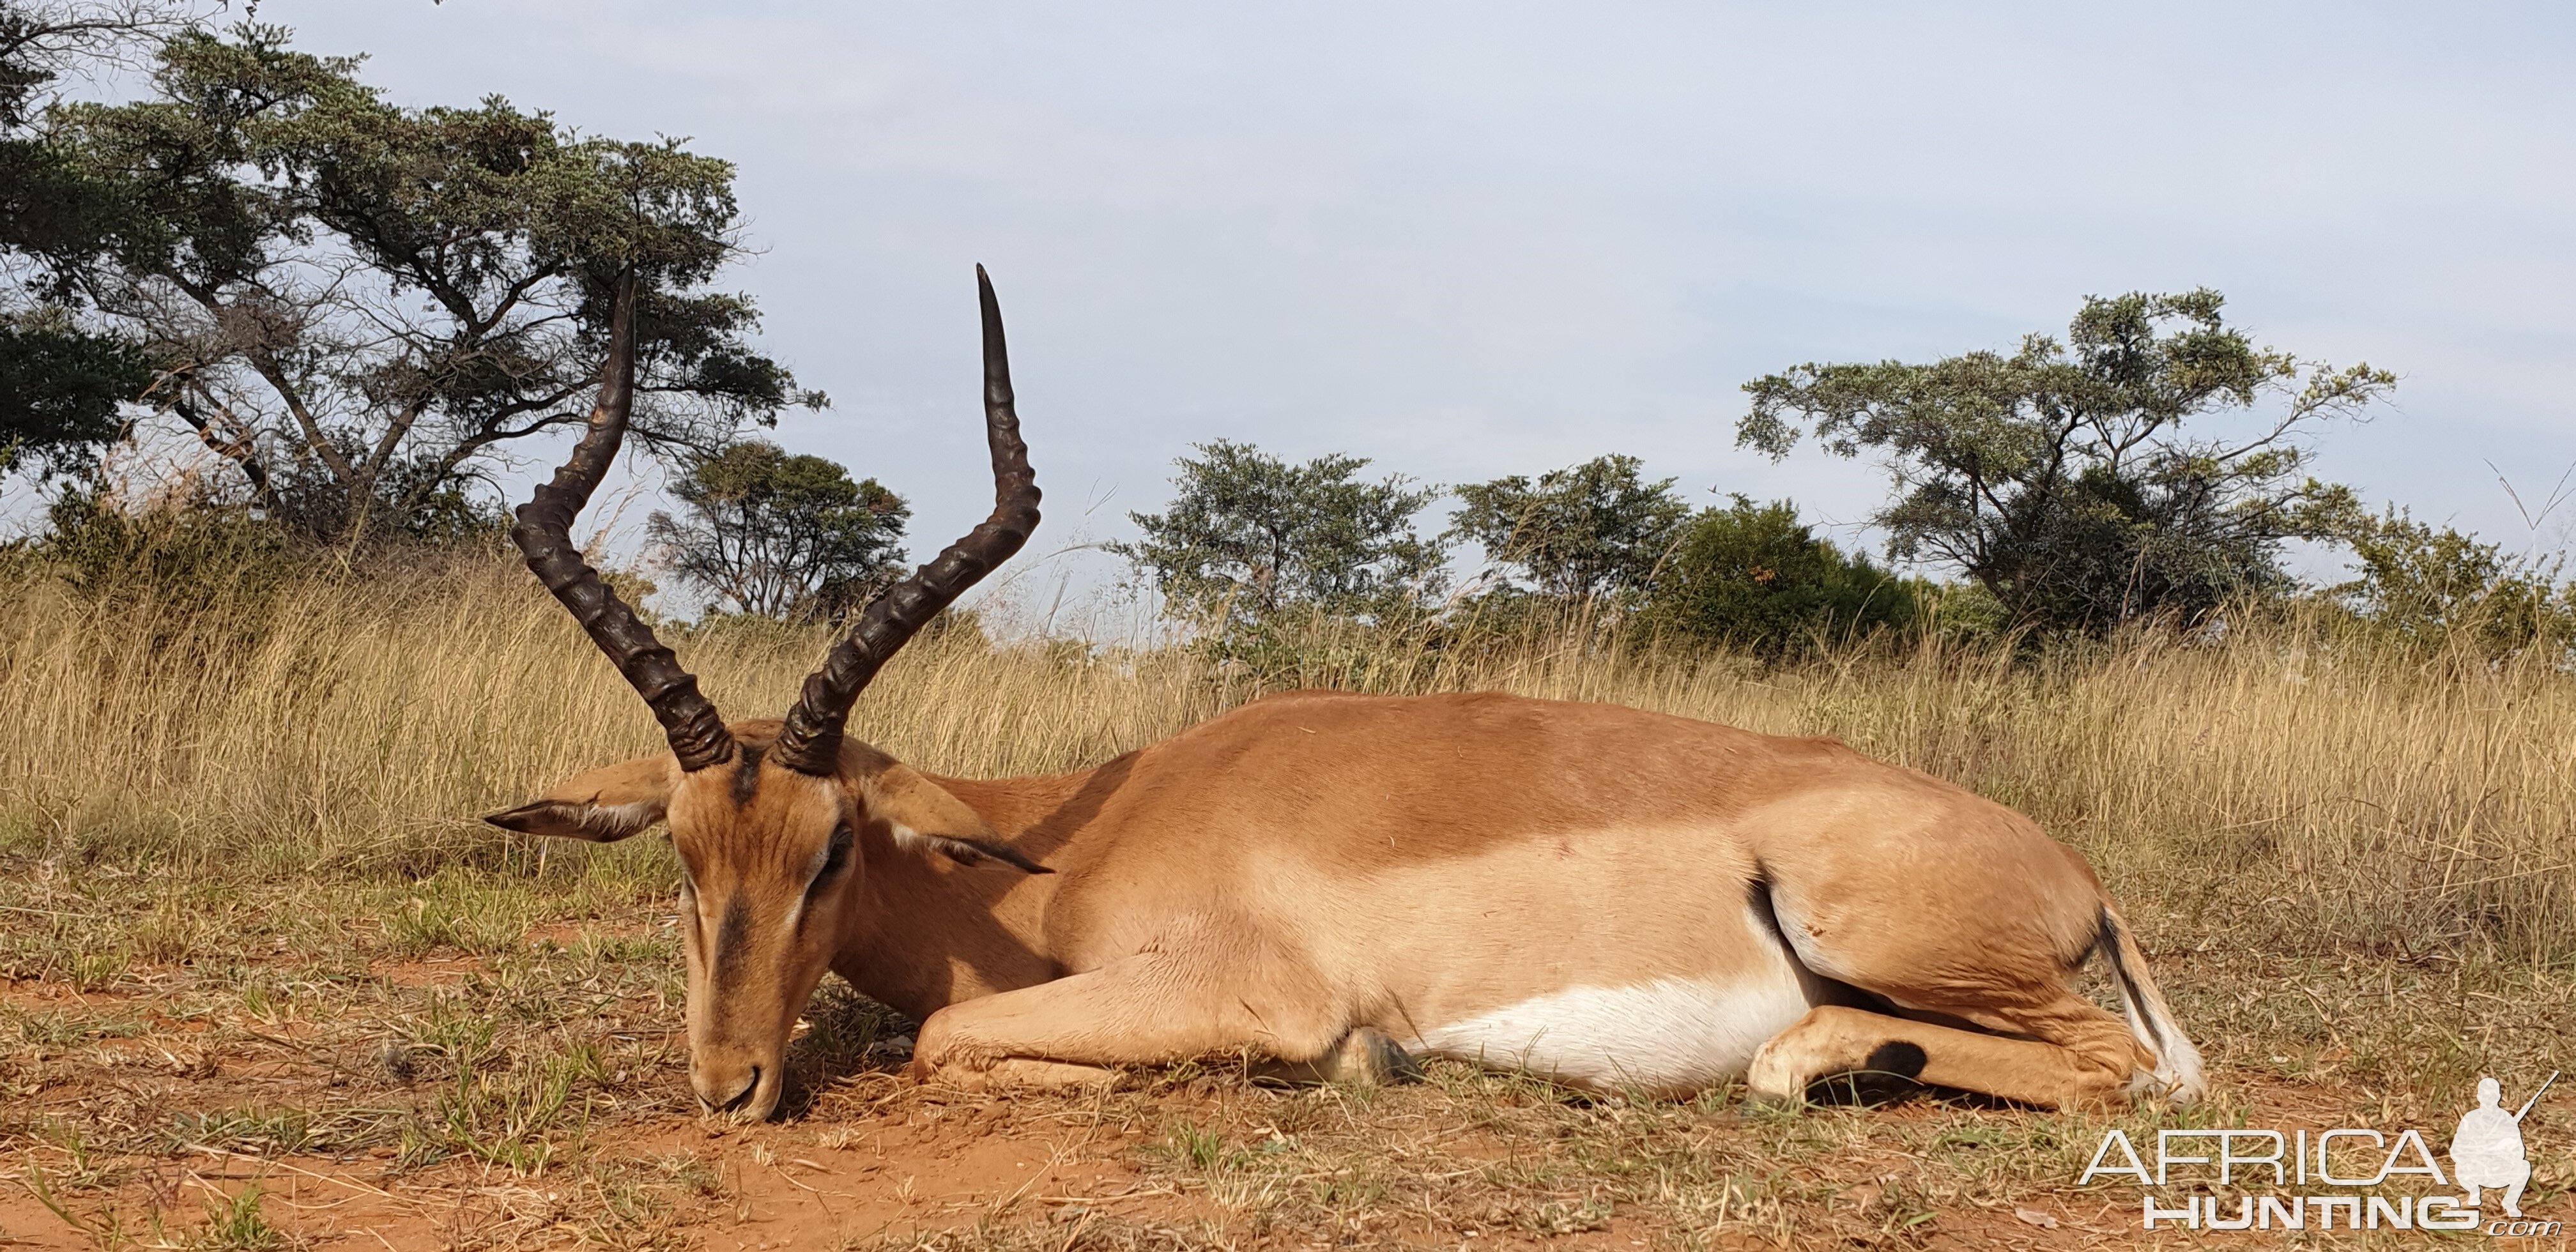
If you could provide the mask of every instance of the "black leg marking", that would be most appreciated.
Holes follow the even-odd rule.
[[[1874,1074],[1893,1075],[1909,1080],[1918,1078],[1927,1062],[1926,1054],[1920,1046],[1909,1041],[1893,1040],[1881,1044],[1869,1054],[1862,1066],[1863,1071]]]
[[[1892,1040],[1879,1044],[1851,1071],[1820,1076],[1809,1084],[1805,1099],[1814,1104],[1848,1104],[1875,1106],[1903,1100],[1924,1090],[1918,1078],[1928,1060],[1921,1046],[1904,1040]]]

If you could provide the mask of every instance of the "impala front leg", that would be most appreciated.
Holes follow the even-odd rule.
[[[1349,1032],[1345,1016],[1326,1001],[1320,980],[1263,970],[1263,977],[1229,977],[1161,951],[1130,956],[1097,970],[949,1006],[924,1021],[908,1073],[917,1080],[977,1088],[1010,1084],[1089,1085],[1114,1081],[1118,1066],[1172,1063],[1208,1054],[1248,1048],[1290,1063],[1322,1059]]]

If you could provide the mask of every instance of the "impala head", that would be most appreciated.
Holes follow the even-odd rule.
[[[978,267],[983,324],[987,423],[997,505],[985,522],[870,603],[803,686],[785,719],[725,723],[673,655],[582,559],[568,532],[623,440],[634,381],[633,283],[620,280],[599,400],[569,461],[518,512],[512,535],[531,568],[635,687],[665,729],[671,751],[580,774],[533,802],[486,817],[515,831],[598,841],[617,841],[667,821],[684,870],[681,917],[688,972],[687,1020],[693,1089],[708,1108],[765,1117],[779,1101],[783,1051],[796,1018],[852,927],[867,846],[1046,873],[1002,844],[975,811],[919,773],[842,733],[853,701],[886,660],[937,613],[1020,547],[1038,522],[1038,495],[1015,417],[1000,315],[990,284]]]

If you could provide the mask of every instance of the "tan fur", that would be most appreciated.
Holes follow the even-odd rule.
[[[494,821],[542,833],[600,837],[577,809],[662,801],[690,882],[685,918],[693,1085],[710,1106],[768,1113],[789,1029],[825,969],[923,1022],[914,1074],[945,1082],[1096,1081],[1116,1068],[1242,1048],[1325,1071],[1372,1039],[1461,1055],[1477,1038],[1532,1038],[1559,1077],[1606,1086],[1633,1064],[1645,1086],[1678,1091],[1743,1072],[1760,1095],[1796,1100],[1812,1081],[1918,1048],[1924,1080],[2047,1105],[2111,1098],[2150,1068],[2177,1097],[2196,1094],[2197,1068],[2122,932],[2129,975],[2163,1050],[2070,990],[2069,976],[2117,923],[2088,867],[2018,814],[1933,778],[1870,760],[1831,740],[1785,739],[1619,707],[1480,695],[1385,698],[1303,693],[1266,699],[1078,775],[981,781],[932,777],[851,743],[837,780],[806,778],[763,763],[747,792],[729,765],[683,776],[666,756],[592,772]],[[939,838],[997,841],[1054,872],[1035,877],[977,858]],[[806,885],[844,822],[855,837],[852,864],[808,900]],[[1686,1033],[1697,1022],[1762,1030],[1735,1055]],[[776,734],[776,723],[741,722],[732,733],[755,753]],[[1593,1066],[1574,1041],[1594,1030],[1619,1066]],[[1537,1064],[1500,1044],[1488,1061]]]

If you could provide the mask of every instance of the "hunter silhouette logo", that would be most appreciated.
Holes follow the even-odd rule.
[[[2462,1116],[2452,1139],[2450,1151],[2456,1183],[2465,1189],[2464,1206],[2479,1207],[2483,1189],[2502,1188],[2501,1206],[2508,1217],[2522,1218],[2519,1201],[2531,1174],[2519,1124],[2558,1075],[2555,1070],[2518,1110],[2508,1114],[2501,1106],[2501,1084],[2492,1077],[2481,1077],[2476,1088],[2479,1105]]]

